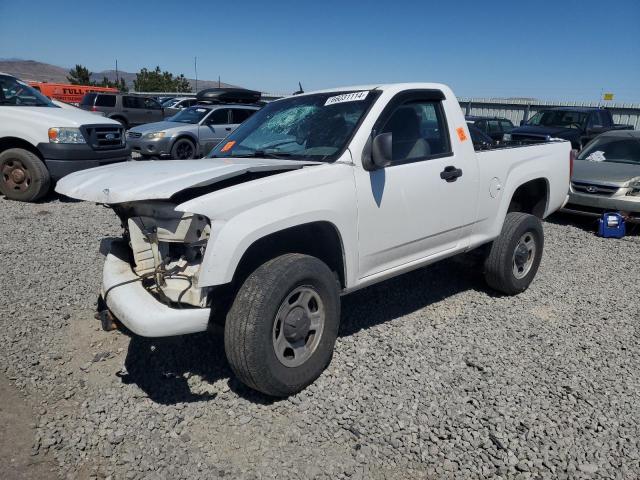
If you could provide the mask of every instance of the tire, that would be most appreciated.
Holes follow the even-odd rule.
[[[0,155],[0,192],[10,199],[19,201],[32,202],[37,200],[43,196],[49,191],[51,184],[51,180],[50,175],[45,165],[40,158],[33,153],[27,150],[19,148],[13,148],[3,151]]]
[[[532,215],[519,212],[513,212],[507,214],[499,237],[492,243],[484,264],[484,271],[485,279],[490,287],[507,295],[515,295],[522,292],[528,288],[536,274],[543,254],[544,242],[543,228],[540,219]]]
[[[266,262],[249,275],[240,288],[227,315],[224,335],[225,351],[231,367],[238,379],[251,388],[273,397],[284,397],[299,392],[318,378],[331,361],[339,327],[340,307],[339,285],[335,276],[325,263],[314,257],[300,254],[285,254]],[[315,331],[312,322],[310,329],[305,333],[306,321],[323,316],[324,322],[316,321]],[[306,303],[310,317],[300,311]],[[298,344],[296,352],[287,346]]]
[[[181,138],[176,140],[172,147],[171,152],[171,159],[177,159],[182,160],[191,159],[195,158],[196,154],[196,149],[195,144],[190,140],[185,138]]]

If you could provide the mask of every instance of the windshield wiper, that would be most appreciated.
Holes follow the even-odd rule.
[[[285,159],[293,156],[293,153],[273,151],[258,150],[254,150],[245,154],[245,153],[233,155],[230,156],[235,157],[260,158]]]

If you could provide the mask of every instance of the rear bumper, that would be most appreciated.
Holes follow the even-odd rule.
[[[43,156],[46,165],[53,180],[57,180],[73,172],[118,162],[126,161],[130,159],[130,149],[126,147],[110,150],[93,150],[90,146],[86,145],[54,144],[42,143],[36,146]]]
[[[139,277],[133,272],[127,260],[127,253],[123,244],[114,242],[106,258],[103,274],[102,297],[107,292],[105,303],[114,316],[133,333],[146,337],[165,337],[207,331],[211,308],[196,308],[174,309],[160,302],[143,287],[140,281],[136,281]],[[115,286],[128,281],[132,282],[119,286]]]

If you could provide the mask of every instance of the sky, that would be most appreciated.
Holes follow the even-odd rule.
[[[114,68],[117,58],[119,69],[131,72],[156,66],[194,78],[194,58],[198,58],[198,78],[225,82],[274,93],[290,93],[297,89],[299,80],[306,91],[339,86],[410,81],[442,82],[451,86],[459,97],[531,97],[539,99],[597,101],[602,92],[614,92],[616,102],[640,102],[640,0],[539,0],[523,2],[511,0],[490,0],[353,2],[326,0],[213,2],[209,1],[74,1],[57,2],[34,0],[27,2],[0,0],[0,58],[32,59],[65,67],[82,64],[95,72]]]

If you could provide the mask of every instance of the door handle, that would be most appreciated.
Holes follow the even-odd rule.
[[[229,127],[226,127],[225,129],[226,131],[230,131],[233,130]]]
[[[440,178],[448,182],[448,183],[456,181],[458,177],[462,177],[462,169],[457,168],[453,166],[447,166],[440,174]]]

